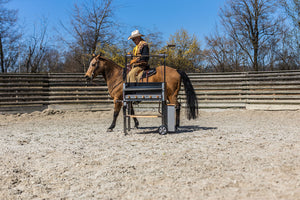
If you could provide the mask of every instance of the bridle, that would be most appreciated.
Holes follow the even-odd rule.
[[[96,60],[96,63],[92,64],[92,67],[96,67],[93,69],[92,76],[92,80],[94,77],[95,72],[94,74],[94,72],[99,68],[99,64],[100,60]]]

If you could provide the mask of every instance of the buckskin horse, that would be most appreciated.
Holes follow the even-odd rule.
[[[92,81],[97,75],[102,74],[106,82],[108,87],[108,91],[110,95],[114,101],[114,111],[112,124],[110,126],[107,131],[113,131],[116,124],[116,121],[122,106],[123,94],[123,68],[111,60],[107,58],[97,55],[91,61],[88,69],[85,75],[86,81]],[[185,72],[166,66],[166,91],[167,99],[170,104],[175,104],[176,112],[176,127],[180,126],[179,125],[180,105],[177,99],[181,84],[182,79],[184,86],[186,95],[187,113],[188,120],[197,118],[198,114],[198,103],[196,95],[193,87],[189,78]],[[148,82],[163,82],[163,66],[158,66],[155,74],[147,78]],[[138,120],[134,118],[135,127],[138,128],[139,124]],[[134,112],[132,109],[132,115]],[[145,82],[147,80],[142,80]]]

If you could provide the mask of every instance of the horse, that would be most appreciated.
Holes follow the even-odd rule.
[[[107,131],[110,132],[115,128],[116,122],[118,116],[122,106],[123,94],[123,85],[124,81],[123,76],[123,68],[111,60],[103,56],[97,55],[90,62],[89,68],[85,74],[86,81],[91,81],[100,74],[102,74],[106,82],[110,96],[114,99],[114,107],[113,120],[110,126]],[[189,78],[185,72],[166,66],[165,65],[166,77],[166,93],[167,99],[170,104],[175,104],[176,112],[176,128],[180,127],[179,126],[180,108],[180,104],[178,101],[178,95],[181,85],[182,80],[184,85],[186,95],[187,113],[188,120],[197,118],[198,114],[198,101],[193,87]],[[163,82],[163,66],[158,66],[155,74],[147,78],[147,80],[141,80],[144,82]],[[138,128],[139,124],[138,120],[134,118],[135,127]],[[132,109],[132,115],[134,112]]]

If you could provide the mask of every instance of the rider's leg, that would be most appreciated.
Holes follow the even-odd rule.
[[[136,66],[137,67],[135,67],[128,73],[127,78],[127,82],[139,82],[137,78],[137,76],[142,69],[141,68]]]

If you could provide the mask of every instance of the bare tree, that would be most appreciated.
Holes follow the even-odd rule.
[[[293,27],[289,34],[290,34],[291,37],[289,37],[289,42],[291,42],[295,45],[290,45],[290,49],[291,47],[294,51],[294,55],[295,53],[297,58],[295,61],[297,62],[298,67],[300,67],[299,64],[300,66],[300,1],[298,0],[280,0],[279,2],[285,11],[288,17],[288,19],[290,19],[293,25]]]
[[[242,71],[246,70],[245,67],[247,64],[247,59],[245,59],[245,53],[240,49],[239,45],[230,38],[228,38],[225,34],[221,36],[217,27],[213,34],[210,34],[212,35],[205,37],[207,46],[206,53],[206,59],[209,65],[209,67],[213,67],[213,71],[219,72],[234,71]]]
[[[56,49],[50,47],[46,47],[44,55],[41,61],[41,65],[39,67],[39,71],[44,72],[54,72],[56,73],[63,72],[62,67],[63,65],[61,60],[61,56],[60,52]]]
[[[296,29],[298,29],[299,32],[300,30],[300,1],[298,0],[280,0],[279,2],[285,10],[287,14],[291,19]]]
[[[297,42],[295,42],[295,35],[294,35],[292,30],[291,29],[288,25],[281,28],[279,37],[278,37],[271,41],[270,46],[272,51],[270,56],[272,60],[271,65],[271,71],[274,67],[275,69],[286,70],[294,70],[299,69],[300,65],[300,53]]]
[[[64,52],[64,60],[63,72],[76,73],[81,73],[83,72],[82,65],[82,63],[81,65],[83,58],[82,60],[83,54],[82,56],[82,51],[80,48],[80,47],[74,45],[69,48],[72,50]],[[88,64],[87,62],[86,64]]]
[[[269,40],[277,34],[277,30],[279,22],[273,14],[276,10],[275,1],[271,0],[227,0],[227,6],[223,9],[221,9],[220,17],[223,25],[227,31],[230,37],[238,44],[242,51],[244,51],[251,63],[254,71],[258,71],[261,63],[263,63],[262,49],[267,47],[266,46]]]
[[[47,29],[47,24],[46,20],[43,20],[39,26],[38,24],[38,28],[34,27],[34,29],[33,33],[29,38],[27,41],[27,44],[24,44],[25,48],[23,52],[23,62],[22,66],[23,70],[24,71],[28,73],[35,73],[43,71],[41,69],[43,64],[43,60],[46,54],[47,48],[47,41],[46,37]]]
[[[85,71],[86,66],[92,54],[100,52],[101,48],[106,44],[111,42],[114,37],[114,28],[112,0],[92,0],[88,1],[85,1],[81,4],[75,4],[73,9],[73,13],[70,20],[71,24],[71,28],[67,28],[66,26],[62,24],[65,29],[69,32],[74,39],[74,41],[69,43],[69,47],[74,51],[80,49],[80,53],[75,55],[80,57],[75,59],[79,61],[78,65],[85,67],[81,70]]]
[[[1,72],[4,73],[8,72],[9,68],[11,71],[15,65],[17,61],[18,55],[19,44],[18,44],[22,35],[18,30],[17,23],[17,11],[15,10],[6,9],[3,5],[9,1],[7,0],[0,0],[0,60]]]

